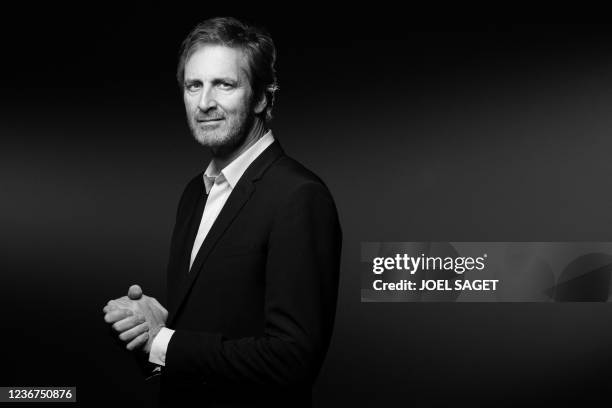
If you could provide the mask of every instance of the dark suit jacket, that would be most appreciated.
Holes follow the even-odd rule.
[[[341,243],[341,231],[334,202],[324,183],[314,174],[286,155],[276,140],[251,164],[235,187],[207,236],[189,273],[189,259],[204,207],[206,196],[201,173],[188,184],[179,202],[168,267],[168,327],[176,330],[168,346],[165,365],[161,375],[162,401],[176,406],[179,400],[196,402],[201,406],[310,406],[312,386],[328,347],[333,325],[337,296]]]

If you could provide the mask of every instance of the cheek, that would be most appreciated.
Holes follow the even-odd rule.
[[[187,95],[184,95],[184,99],[183,97],[185,107],[188,113],[193,113],[197,105],[197,101],[194,98]]]
[[[221,107],[224,110],[229,113],[236,115],[244,114],[247,113],[250,105],[249,100],[245,92],[241,92],[236,94],[228,95],[223,98],[219,98],[217,102]]]

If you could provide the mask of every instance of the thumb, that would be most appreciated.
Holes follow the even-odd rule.
[[[143,294],[141,287],[138,285],[131,285],[128,292],[128,297],[132,300],[137,300],[141,298]]]

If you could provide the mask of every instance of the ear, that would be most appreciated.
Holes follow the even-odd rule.
[[[266,109],[267,105],[267,100],[266,93],[262,92],[258,99],[256,101],[254,105],[254,111],[256,115],[260,114]]]

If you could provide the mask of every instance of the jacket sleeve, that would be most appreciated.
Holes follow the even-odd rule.
[[[342,234],[335,205],[327,188],[322,184],[311,182],[299,186],[279,208],[272,224],[269,239],[265,275],[266,279],[265,298],[265,327],[263,336],[227,340],[222,333],[193,332],[177,330],[169,343],[166,358],[165,375],[180,375],[211,383],[226,384],[299,385],[313,382],[320,368],[330,340],[334,319],[337,297]]]

